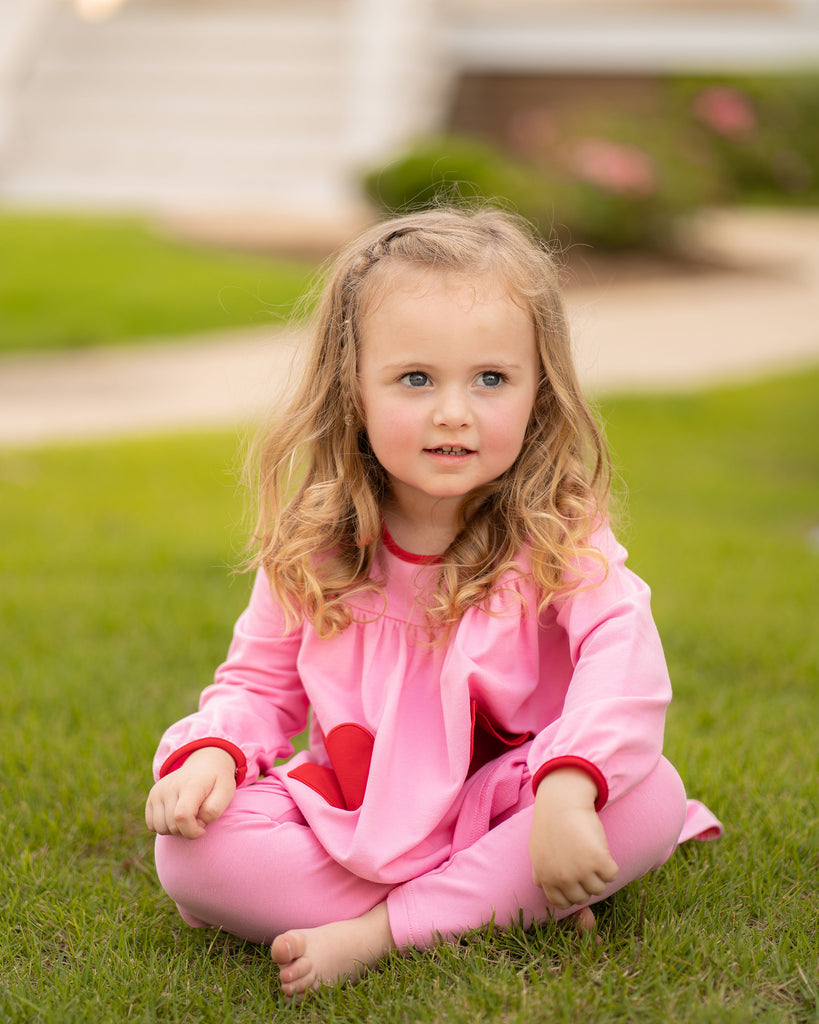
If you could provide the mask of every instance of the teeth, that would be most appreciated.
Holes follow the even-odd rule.
[[[450,446],[440,446],[434,450],[444,453],[451,454],[463,454],[469,451],[469,450],[462,447]]]

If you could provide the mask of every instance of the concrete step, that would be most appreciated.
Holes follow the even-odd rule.
[[[282,144],[290,144],[301,139],[332,138],[342,132],[344,111],[342,104],[328,104],[324,109],[307,102],[290,103],[265,96],[250,97],[221,95],[214,97],[204,90],[194,93],[178,92],[164,98],[161,92],[148,96],[137,97],[131,94],[99,97],[25,97],[18,105],[18,138],[22,140],[39,137],[50,139],[65,137],[65,143],[84,137],[140,134],[143,140],[155,133],[158,139],[180,132],[188,136],[200,135],[208,138],[243,135],[269,136],[273,132],[281,135]]]
[[[67,4],[61,4],[50,19],[49,38],[60,36],[70,41],[72,50],[80,54],[95,51],[98,41],[105,40],[105,45],[137,50],[149,43],[158,48],[157,53],[174,52],[181,42],[192,55],[202,46],[216,47],[228,54],[246,52],[249,58],[262,57],[271,45],[281,42],[289,46],[299,42],[305,48],[320,48],[346,30],[345,12],[350,5],[343,1],[300,0],[298,4],[277,0],[256,4],[241,0],[231,3],[181,3],[176,0],[152,2],[130,0],[114,16],[98,23],[89,23],[75,16]]]
[[[317,103],[322,103],[345,69],[337,54],[331,54],[319,59],[312,53],[303,59],[292,53],[280,56],[269,54],[266,62],[234,61],[217,56],[205,60],[173,59],[172,55],[160,60],[155,54],[123,55],[120,59],[107,52],[92,61],[79,62],[61,57],[37,62],[27,84],[26,93],[54,93],[55,89],[66,90],[63,100],[86,95],[100,97],[102,84],[109,82],[129,93],[146,87],[149,95],[166,83],[176,89],[184,85],[189,89],[223,87],[229,94],[286,88],[293,99],[300,95]]]
[[[418,113],[442,109],[437,66],[410,22],[390,21],[393,11],[368,0],[246,0],[129,0],[112,18],[98,24],[83,23],[64,0],[56,1],[24,76],[19,77],[0,167],[0,201],[89,202],[188,209],[196,202],[246,205],[251,201],[318,206],[357,197],[359,170],[393,145],[392,136],[417,130]],[[389,39],[403,41],[401,53],[382,45],[382,15]]]
[[[82,23],[66,5],[56,8],[17,98],[15,128],[0,171],[0,199],[32,201],[93,201],[95,205],[133,201],[167,207],[236,197],[236,201],[332,203],[353,190],[344,140],[348,73],[346,4],[307,0],[300,4],[239,2],[230,7],[203,2],[194,10],[184,3],[131,0],[116,16],[100,24]]]

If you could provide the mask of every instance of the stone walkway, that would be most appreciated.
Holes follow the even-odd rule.
[[[695,228],[696,243],[722,267],[716,271],[570,287],[567,294],[580,376],[591,393],[671,391],[742,379],[819,363],[819,211],[722,211],[704,216]],[[56,354],[13,355],[0,358],[0,444],[18,446],[206,427],[238,427],[256,420],[272,407],[287,385],[299,338],[273,329],[253,329],[188,339]]]

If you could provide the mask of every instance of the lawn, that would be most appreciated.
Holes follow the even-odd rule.
[[[71,348],[214,329],[276,323],[286,320],[316,268],[308,261],[248,255],[176,241],[137,219],[0,211],[0,238],[4,255],[0,289],[0,351]]]
[[[296,1007],[278,996],[266,950],[185,927],[157,886],[142,811],[154,746],[164,726],[189,711],[225,650],[233,620],[245,602],[249,580],[229,574],[242,542],[242,502],[235,486],[236,439],[226,434],[160,438],[72,448],[0,451],[0,650],[0,1019],[15,1024],[298,1021],[325,1022],[651,1022],[673,1020],[677,1024],[817,1021],[819,884],[817,809],[817,697],[819,690],[819,440],[816,429],[819,372],[689,396],[609,399],[603,407],[619,473],[630,494],[619,511],[633,566],[650,581],[676,689],[665,746],[693,793],[708,802],[727,824],[718,844],[688,844],[658,873],[618,894],[600,909],[600,945],[548,926],[498,935],[487,929],[458,945],[389,961],[360,984],[327,991]]]

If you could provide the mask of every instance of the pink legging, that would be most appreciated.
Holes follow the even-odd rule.
[[[338,864],[323,849],[284,789],[272,778],[238,789],[228,810],[197,840],[159,835],[156,844],[156,864],[160,880],[186,922],[195,927],[214,926],[254,942],[270,943],[280,932],[358,917],[386,899],[391,930],[397,946],[423,948],[494,920],[500,927],[518,920],[522,911],[523,924],[568,916],[575,909],[558,910],[548,904],[541,889],[533,884],[528,848],[533,799],[530,785],[523,786],[517,806],[471,846],[457,853],[433,871],[396,886],[375,883],[356,876]],[[662,758],[651,775],[626,795],[604,807],[599,815],[620,874],[594,902],[602,899],[664,863],[677,847],[686,814],[686,795],[681,780],[672,765]]]

